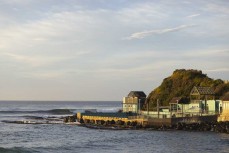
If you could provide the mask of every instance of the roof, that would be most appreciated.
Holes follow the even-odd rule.
[[[225,93],[222,99],[224,101],[229,101],[229,92]]]
[[[128,97],[133,97],[146,98],[146,94],[142,91],[131,91],[128,95]]]
[[[188,99],[187,98],[179,97],[176,97],[172,98],[172,100],[168,103],[177,103],[178,101],[178,105],[180,103],[184,104],[182,103],[187,103],[188,101]]]
[[[214,95],[215,94],[213,88],[209,87],[198,86],[194,86],[192,90],[191,91],[190,95]]]

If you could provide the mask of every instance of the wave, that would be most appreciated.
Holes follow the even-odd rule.
[[[31,153],[36,152],[34,150],[21,147],[6,148],[4,148],[0,147],[0,153]]]
[[[5,120],[0,121],[4,123],[20,124],[63,124],[64,123],[63,120],[59,120],[47,121],[49,120],[40,121],[30,120],[32,121],[28,120],[17,121]],[[0,152],[1,153],[1,150]]]
[[[7,111],[2,110],[0,111],[0,115],[3,114],[4,114],[4,117],[7,114],[9,114],[9,116],[19,116],[24,115],[21,117],[38,119],[42,119],[44,118],[40,116],[47,115],[73,115],[77,113],[78,112],[88,112],[86,111],[93,112],[117,112],[118,110],[118,108],[100,108],[96,109],[88,108],[83,108],[79,109],[59,109],[41,110],[5,110]]]
[[[59,115],[68,114],[73,114],[74,112],[74,110],[68,109],[52,109],[50,110],[45,110],[29,111],[0,111],[0,114],[29,114],[27,113],[32,114],[41,114],[39,113],[44,114],[44,113],[47,114]]]
[[[21,116],[24,117],[26,119],[31,119],[40,120],[44,120],[45,118],[44,117],[36,116],[31,116],[27,115],[25,116]]]
[[[62,120],[66,117],[64,116],[49,116],[45,117],[37,116],[31,116],[27,115],[25,116],[21,116],[24,117],[26,119],[40,120]]]
[[[73,114],[73,110],[67,109],[54,109],[46,111],[47,113],[56,114]]]

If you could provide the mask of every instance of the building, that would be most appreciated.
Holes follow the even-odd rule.
[[[218,121],[229,121],[229,92],[228,92],[223,96],[222,101],[222,109],[220,110],[222,110],[221,114],[218,119]]]
[[[123,98],[123,112],[127,112],[140,113],[140,111],[142,108],[146,99],[146,94],[142,91],[131,91],[128,95],[128,96]]]
[[[194,86],[191,91],[190,94],[190,98],[191,102],[197,100],[204,100],[215,99],[215,94],[213,88],[209,87],[198,86]]]
[[[215,95],[214,90],[210,87],[194,86],[190,93],[190,104],[194,107],[199,109],[200,111],[200,113],[204,113],[208,111],[209,111],[209,104],[214,105],[215,105]],[[208,103],[209,100],[211,100],[213,101]]]
[[[188,99],[183,97],[176,97],[172,98],[173,99],[169,102],[170,106],[170,112],[183,112],[183,104],[187,104],[188,103]]]

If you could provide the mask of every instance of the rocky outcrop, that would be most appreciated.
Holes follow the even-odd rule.
[[[196,123],[192,123],[188,124],[184,123],[177,123],[176,125],[170,126],[160,125],[162,126],[148,126],[144,127],[147,129],[158,130],[175,130],[192,131],[209,131],[221,133],[225,133],[229,134],[229,121],[225,122],[212,122]]]
[[[188,98],[191,90],[194,86],[208,86],[214,89],[215,94],[218,99],[225,93],[229,90],[229,83],[225,83],[223,80],[219,79],[215,80],[202,73],[202,71],[198,70],[192,70],[178,69],[180,70],[175,70],[172,75],[164,79],[160,86],[159,86],[150,93],[147,98],[146,103],[149,103],[150,109],[152,109],[156,106],[156,102],[158,98],[162,104],[162,105],[167,106],[171,99],[175,97],[181,97]]]
[[[64,118],[64,123],[75,122],[76,122],[77,117],[75,116],[77,115],[72,115],[74,116],[68,116]]]

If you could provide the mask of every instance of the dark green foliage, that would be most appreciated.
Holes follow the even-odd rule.
[[[189,97],[190,92],[194,86],[209,86],[213,88],[215,92],[216,98],[220,98],[225,93],[229,90],[229,83],[225,83],[220,79],[214,80],[210,78],[205,74],[202,73],[202,71],[196,70],[189,70],[182,69],[178,70],[175,70],[172,75],[164,79],[160,86],[153,90],[148,96],[146,102],[149,102],[149,106],[152,111],[156,104],[157,99],[159,99],[162,105],[166,106],[169,105],[170,100],[174,97]]]

